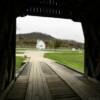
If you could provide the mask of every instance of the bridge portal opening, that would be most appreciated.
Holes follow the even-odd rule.
[[[80,72],[84,73],[84,39],[83,32],[82,28],[81,23],[72,21],[73,20],[67,19],[54,18],[44,17],[30,16],[27,16],[23,17],[18,17],[16,20],[17,24],[15,25],[17,26],[16,31],[16,56],[18,61],[19,58],[17,57],[21,56],[25,56],[27,51],[42,51],[46,52],[44,56],[44,57],[55,60],[55,62],[68,66],[70,68]],[[17,61],[15,62],[17,63]]]

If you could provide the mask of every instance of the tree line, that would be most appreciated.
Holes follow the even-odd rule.
[[[49,35],[37,32],[32,32],[34,33],[22,34],[17,34],[16,37],[16,46],[19,47],[34,47],[35,48],[38,38],[39,40],[43,40],[45,43],[47,48],[51,48],[55,49],[58,48],[70,48],[83,49],[84,47],[84,43],[82,43],[72,40],[65,40],[57,39]]]

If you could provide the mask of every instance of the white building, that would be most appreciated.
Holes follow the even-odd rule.
[[[44,41],[42,40],[37,40],[36,48],[42,50],[46,48],[46,45]]]
[[[76,51],[76,49],[74,48],[72,48],[72,51]]]

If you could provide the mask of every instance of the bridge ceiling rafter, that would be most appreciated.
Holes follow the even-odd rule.
[[[89,1],[85,0],[35,0],[37,1],[33,0],[16,0],[16,16],[34,15],[39,16],[55,17],[62,18],[68,18],[78,21],[80,21],[86,18],[90,18],[90,15],[92,19],[96,19],[97,17],[96,15],[100,16],[98,14],[99,6],[100,2],[99,4],[98,0],[95,0],[95,2],[88,0]]]

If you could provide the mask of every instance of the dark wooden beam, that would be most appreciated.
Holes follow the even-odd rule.
[[[85,39],[85,76],[88,76],[97,80],[100,80],[100,37],[99,32],[100,32],[99,28],[100,26],[99,22],[91,20],[87,19],[89,20],[86,20],[82,22],[83,28]]]
[[[16,37],[16,17],[13,15],[15,15],[13,11],[15,10],[13,9],[12,8],[9,4],[10,3],[6,4],[4,11],[3,10],[4,6],[2,5],[0,7],[2,7],[2,9],[0,9],[1,16],[0,17],[0,54],[1,52],[0,59],[0,93],[2,93],[7,87],[15,77],[15,49],[16,43],[15,45]],[[4,1],[4,2],[3,5],[5,3],[5,0]]]

